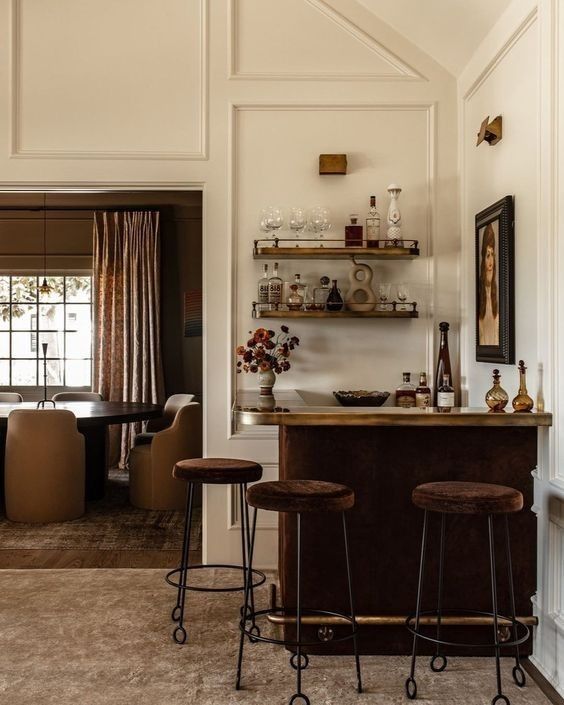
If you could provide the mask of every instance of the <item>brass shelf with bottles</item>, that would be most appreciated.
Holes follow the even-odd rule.
[[[322,260],[356,258],[361,259],[404,260],[414,259],[420,255],[419,240],[411,240],[407,239],[397,240],[382,239],[374,241],[378,245],[373,247],[355,246],[345,246],[345,239],[280,238],[254,240],[253,259],[311,259]]]
[[[253,309],[252,314],[253,318],[259,319],[274,318],[272,319],[293,318],[380,318],[384,319],[395,318],[410,319],[419,317],[416,302],[408,302],[400,304],[397,302],[390,302],[385,310],[355,311],[346,309],[337,311],[301,309],[297,310],[273,309],[259,308],[267,305],[254,302],[252,304]],[[407,310],[397,308],[398,305],[409,307]]]

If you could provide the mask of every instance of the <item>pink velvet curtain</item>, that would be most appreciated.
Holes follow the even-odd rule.
[[[94,366],[93,390],[102,394],[105,400],[164,403],[164,387],[161,348],[160,237],[159,212],[142,211],[138,212],[96,212],[94,221],[93,270]],[[110,427],[110,461],[113,465],[119,459],[119,467],[125,467],[134,434],[140,430],[140,423]]]

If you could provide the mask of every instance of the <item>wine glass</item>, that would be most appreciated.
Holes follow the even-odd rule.
[[[260,214],[259,225],[261,230],[269,234],[274,233],[282,227],[284,223],[284,219],[282,209],[276,206],[269,206],[262,209]]]
[[[397,298],[400,303],[397,307],[397,311],[398,310],[404,311],[409,309],[408,308],[405,303],[409,296],[409,290],[407,284],[403,283],[399,283],[401,284],[397,284]]]
[[[301,207],[291,207],[288,224],[290,229],[295,233],[297,239],[305,229],[307,225],[307,217],[306,210]],[[296,247],[299,247],[299,243],[296,243]]]
[[[390,283],[378,283],[378,295],[380,302],[378,306],[378,310],[382,311],[386,311],[387,309],[386,305],[390,295],[391,285]]]
[[[309,226],[311,230],[319,236],[320,243],[318,247],[323,247],[323,233],[331,228],[330,213],[328,208],[321,206],[314,206],[309,213]]]

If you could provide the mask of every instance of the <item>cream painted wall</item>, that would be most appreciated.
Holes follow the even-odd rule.
[[[409,280],[424,304],[419,321],[347,321],[300,330],[303,340],[293,371],[279,381],[285,386],[324,390],[367,383],[392,390],[403,369],[432,368],[437,316],[451,319],[453,355],[457,349],[458,237],[456,151],[456,84],[449,74],[355,0],[288,0],[281,15],[278,0],[170,0],[102,3],[92,0],[77,3],[55,0],[0,0],[0,189],[30,189],[198,189],[203,191],[205,344],[205,453],[252,458],[264,463],[267,477],[277,476],[277,443],[274,429],[234,430],[230,422],[235,380],[233,349],[242,332],[251,327],[250,304],[261,265],[252,261],[250,246],[259,209],[273,198],[284,204],[324,202],[333,207],[337,234],[350,212],[365,212],[368,195],[375,192],[382,202],[387,184],[396,179],[404,188],[401,201],[407,235],[422,240],[423,257],[411,264],[377,268],[381,277]],[[239,556],[238,517],[229,491],[215,487],[204,496],[204,560],[232,563]],[[350,155],[351,173],[342,179],[321,179],[315,172],[319,152],[344,150]],[[257,558],[261,565],[276,564],[276,517],[263,516],[260,525]],[[319,276],[326,268],[301,269],[304,276]],[[346,263],[335,263],[336,277],[344,278]]]
[[[560,211],[562,206],[557,187],[562,168],[562,147],[556,136],[561,121],[559,55],[564,27],[558,12],[559,0],[514,0],[477,50],[459,81],[462,258],[461,297],[461,368],[469,404],[480,404],[491,383],[492,364],[475,362],[474,245],[474,214],[503,195],[515,194],[515,265],[516,359],[524,358],[529,368],[528,388],[533,398],[538,396],[539,384],[538,366],[543,365],[543,393],[546,409],[554,413],[554,428],[539,433],[539,463],[535,471],[535,499],[533,508],[538,520],[538,569],[537,592],[532,598],[540,626],[536,629],[533,662],[560,693],[564,694],[564,480],[559,413],[563,379],[559,372],[564,361],[561,326],[563,290],[559,282],[562,263]],[[497,146],[475,145],[475,134],[484,116],[504,115],[504,138]],[[502,383],[512,398],[519,382],[515,366],[502,366]]]

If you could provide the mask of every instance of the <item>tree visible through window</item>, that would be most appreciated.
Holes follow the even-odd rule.
[[[0,386],[7,387],[32,386],[43,386],[43,343],[47,343],[48,386],[82,387],[91,385],[92,340],[91,333],[91,277],[82,275],[46,277],[51,290],[47,295],[38,292],[43,276],[13,275],[0,275]]]

